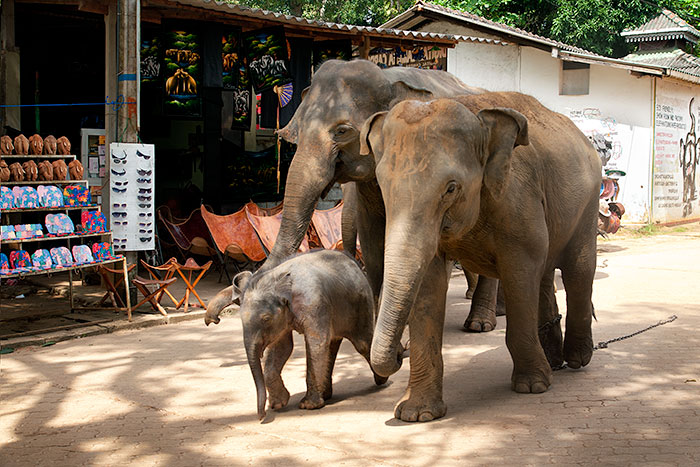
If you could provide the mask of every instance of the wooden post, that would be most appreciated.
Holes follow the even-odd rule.
[[[7,105],[20,105],[20,55],[15,43],[15,0],[5,0],[0,3],[0,104]],[[16,129],[21,129],[20,116],[20,107],[13,108],[0,108],[0,127],[9,126]]]
[[[363,36],[363,41],[360,47],[360,58],[367,60],[369,56],[370,48],[371,50],[370,43],[370,37],[368,36]]]

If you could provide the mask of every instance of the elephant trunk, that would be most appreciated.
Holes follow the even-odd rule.
[[[260,338],[250,336],[246,334],[244,338],[247,358],[253,377],[255,383],[257,395],[257,411],[259,419],[263,420],[266,414],[265,408],[267,397],[263,371],[261,361],[262,354],[264,349]]]
[[[212,299],[208,305],[204,320],[207,326],[212,323],[218,324],[220,321],[219,315],[223,309],[227,307],[233,303],[232,298],[233,286],[229,286],[221,291]]]
[[[419,234],[406,234],[413,231],[409,227],[403,225],[398,228],[387,230],[382,294],[378,317],[371,348],[371,364],[375,372],[381,376],[387,377],[399,370],[402,362],[403,349],[399,342],[407,322],[409,314],[416,300],[426,267],[434,253],[430,251],[426,254]]]
[[[285,187],[284,206],[279,234],[267,260],[262,269],[267,270],[279,264],[287,257],[295,253],[299,247],[308,229],[317,201],[334,180],[335,172],[335,162],[330,141],[326,144],[320,143],[315,146],[320,148],[313,151],[298,150],[291,163]]]

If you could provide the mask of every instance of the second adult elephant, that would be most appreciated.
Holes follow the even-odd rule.
[[[566,361],[571,369],[587,365],[592,357],[592,286],[596,261],[596,233],[601,162],[589,141],[568,118],[547,109],[532,97],[516,93],[487,93],[428,102],[405,101],[368,119],[362,130],[363,153],[374,153],[377,178],[386,208],[386,239],[383,293],[371,351],[371,365],[380,376],[389,376],[400,368],[400,338],[408,321],[411,341],[410,356],[411,365],[408,389],[396,407],[395,416],[405,421],[430,420],[445,415],[446,407],[442,398],[442,338],[448,278],[447,258],[458,259],[467,269],[502,280],[506,303],[506,344],[513,360],[512,389],[522,393],[540,393],[550,386],[552,374],[550,366]],[[559,325],[539,327],[538,323],[554,322],[558,313],[553,287],[554,268],[561,269],[567,297],[566,335],[563,343]],[[419,286],[429,281],[430,289]]]

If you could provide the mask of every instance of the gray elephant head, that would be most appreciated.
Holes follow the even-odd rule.
[[[430,70],[394,69],[383,70],[369,61],[357,60],[349,62],[330,60],[323,64],[315,74],[311,86],[302,94],[303,100],[291,121],[279,133],[285,140],[297,144],[297,149],[289,170],[285,191],[283,218],[279,234],[271,254],[263,268],[273,267],[298,248],[307,230],[316,203],[336,182],[369,181],[374,179],[374,160],[359,155],[359,134],[363,122],[375,112],[389,109],[394,103],[408,98],[428,99],[434,95],[455,95],[475,92],[447,73]]]
[[[290,311],[291,295],[291,281],[288,273],[279,274],[272,271],[261,276],[257,276],[254,284],[247,288],[251,275],[247,270],[238,274],[234,280],[233,291],[233,300],[240,300],[241,305],[240,314],[243,328],[244,342],[247,358],[256,385],[258,417],[262,420],[265,416],[265,408],[267,397],[261,359],[266,348],[292,329],[292,315]]]
[[[425,270],[434,257],[439,254],[441,245],[456,241],[473,228],[479,217],[482,196],[499,197],[507,182],[514,146],[528,144],[526,117],[511,109],[496,108],[481,111],[476,115],[456,99],[439,99],[428,102],[403,101],[389,111],[375,114],[365,122],[361,133],[362,153],[374,155],[377,179],[384,199],[387,219],[384,264],[383,293],[371,351],[372,366],[379,375],[388,376],[398,370],[399,364],[396,358],[400,337],[414,303]]]

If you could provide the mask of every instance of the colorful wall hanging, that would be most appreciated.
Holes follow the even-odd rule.
[[[289,70],[289,54],[283,27],[257,30],[244,34],[242,42],[244,47],[250,79],[256,93],[288,83],[292,80]]]
[[[201,56],[199,35],[191,31],[176,28],[172,28],[164,32],[164,60],[165,98],[164,107],[166,114],[174,116],[182,116],[197,117],[201,115],[201,101],[199,88],[201,83]]]

